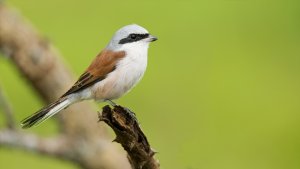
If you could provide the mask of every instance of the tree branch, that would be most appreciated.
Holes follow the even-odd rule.
[[[1,131],[0,132],[0,146],[16,147],[29,151],[37,152],[48,155],[55,156],[62,158],[66,158],[68,157],[66,154],[67,150],[67,140],[62,137],[56,138],[42,139],[37,136],[33,134],[27,134],[19,132],[15,130],[6,129]]]
[[[47,103],[54,101],[62,95],[75,81],[72,75],[60,59],[58,52],[54,48],[46,39],[41,37],[31,25],[23,20],[16,11],[7,8],[4,4],[0,3],[0,52],[8,57],[27,81],[43,99]],[[110,144],[110,138],[105,126],[100,126],[94,121],[97,116],[93,107],[86,102],[84,103],[78,103],[71,106],[59,115],[59,124],[61,129],[61,133],[67,138],[70,151],[73,159],[84,168],[93,169],[116,169],[120,168],[125,169],[131,168],[125,156],[121,153],[114,146]],[[22,134],[19,139],[27,139]],[[10,142],[5,142],[2,144],[7,144]],[[16,135],[10,135],[16,138]]]
[[[99,114],[99,121],[103,121],[107,124],[115,131],[116,137],[115,141],[121,144],[128,154],[128,158],[130,162],[133,169],[159,169],[159,162],[153,158],[155,152],[151,148],[146,137],[142,131],[136,118],[133,112],[128,109],[121,106],[116,106],[112,109],[108,106],[104,106],[101,114]]]
[[[15,129],[15,120],[13,114],[12,109],[9,103],[4,95],[3,91],[2,93],[2,89],[0,86],[0,109],[1,107],[4,114],[7,128],[11,129]]]

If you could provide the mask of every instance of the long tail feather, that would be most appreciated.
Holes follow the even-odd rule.
[[[52,116],[59,112],[71,104],[73,103],[66,97],[62,98],[61,98],[55,102],[52,103],[45,107],[28,117],[21,121],[22,128],[29,128],[33,126],[35,126],[46,120]]]

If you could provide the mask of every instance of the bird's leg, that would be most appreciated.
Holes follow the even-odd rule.
[[[110,99],[106,99],[105,102],[106,102],[112,106],[114,107],[118,105],[117,104],[111,100]]]

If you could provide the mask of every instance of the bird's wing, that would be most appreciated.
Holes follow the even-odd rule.
[[[108,50],[104,50],[99,54],[98,54],[91,64],[87,69],[79,78],[75,84],[61,97],[63,97],[73,93],[84,89],[106,78],[106,76],[116,68],[116,65],[119,60],[125,57],[125,52],[123,51],[116,52]]]

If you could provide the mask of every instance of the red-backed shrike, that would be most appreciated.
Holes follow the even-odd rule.
[[[23,128],[28,128],[38,124],[49,118],[72,104],[83,100],[92,99],[100,102],[105,101],[114,104],[111,100],[119,98],[126,93],[136,85],[142,77],[146,69],[149,43],[158,39],[150,34],[144,27],[133,24],[134,25],[128,25],[118,30],[104,50],[100,52],[83,74],[80,77],[76,83],[64,94],[56,101],[43,108],[32,115],[26,118],[21,122]]]

